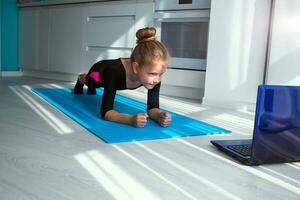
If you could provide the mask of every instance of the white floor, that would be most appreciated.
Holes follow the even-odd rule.
[[[177,199],[181,200],[188,199],[244,199],[255,200],[300,199],[300,163],[274,164],[252,167],[245,166],[226,156],[211,145],[209,140],[219,138],[251,138],[252,132],[254,113],[250,113],[210,108],[198,104],[167,97],[162,98],[161,103],[162,107],[231,130],[233,134],[225,135],[202,136],[131,143],[109,144],[105,143],[59,111],[46,103],[30,91],[30,87],[34,86],[43,87],[71,87],[71,84],[55,81],[23,77],[9,78],[0,78],[0,199],[7,200],[25,199],[74,200],[111,199]],[[145,100],[145,95],[139,92],[122,93],[140,100]]]

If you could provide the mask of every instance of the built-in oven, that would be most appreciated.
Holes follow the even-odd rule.
[[[155,6],[154,25],[157,30],[157,38],[165,44],[171,55],[171,60],[169,68],[174,69],[205,71],[206,69],[207,46],[208,42],[208,32],[209,24],[210,6],[211,0],[155,0]]]

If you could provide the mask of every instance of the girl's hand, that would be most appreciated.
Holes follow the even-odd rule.
[[[133,116],[133,120],[132,124],[136,127],[140,128],[145,127],[145,124],[146,126],[148,116],[147,113],[139,113]]]
[[[161,112],[159,115],[158,122],[162,127],[166,127],[170,124],[171,120],[171,115],[167,112]]]

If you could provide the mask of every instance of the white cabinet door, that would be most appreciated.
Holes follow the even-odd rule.
[[[20,68],[27,69],[38,69],[38,42],[37,37],[38,39],[38,22],[39,10],[38,10],[34,8],[24,8],[20,10],[19,17],[20,17],[19,24],[19,64]]]
[[[40,70],[45,71],[49,71],[49,39],[50,33],[49,35],[50,28],[49,30],[50,25],[50,21],[49,23],[50,17],[50,10],[46,7],[42,7],[44,8],[39,8],[38,21],[38,25],[37,52],[38,57],[37,60],[37,68]]]
[[[20,67],[24,69],[32,69],[37,70],[48,71],[48,47],[49,41],[48,43],[49,31],[49,10],[46,8],[24,8],[20,10],[19,33],[20,33],[19,38],[19,53]]]
[[[120,15],[118,16],[93,16],[88,19],[87,28],[87,45],[90,46],[110,47],[114,48],[123,47],[132,48],[134,44],[134,33],[135,15]]]
[[[50,32],[49,55],[49,70],[53,72],[61,72],[75,74],[80,72],[82,68],[82,62],[83,58],[82,56],[84,49],[82,42],[82,28],[83,24],[82,9],[80,6],[59,6],[55,7],[52,7],[50,11]]]
[[[121,57],[129,57],[135,45],[136,40],[135,35],[136,31],[140,28],[153,25],[152,16],[154,7],[153,2],[146,2],[138,3],[135,1],[125,1],[120,4],[120,2],[110,2],[98,4],[92,4],[85,7],[84,15],[85,17],[85,36],[86,56],[86,65],[85,63],[86,71],[94,63],[100,60],[107,59],[113,59]]]

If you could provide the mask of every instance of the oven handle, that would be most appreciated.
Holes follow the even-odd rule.
[[[192,10],[188,11],[184,10],[186,11],[163,11],[155,12],[154,17],[154,19],[158,20],[169,19],[176,19],[193,18],[209,18],[210,14],[210,10]]]

